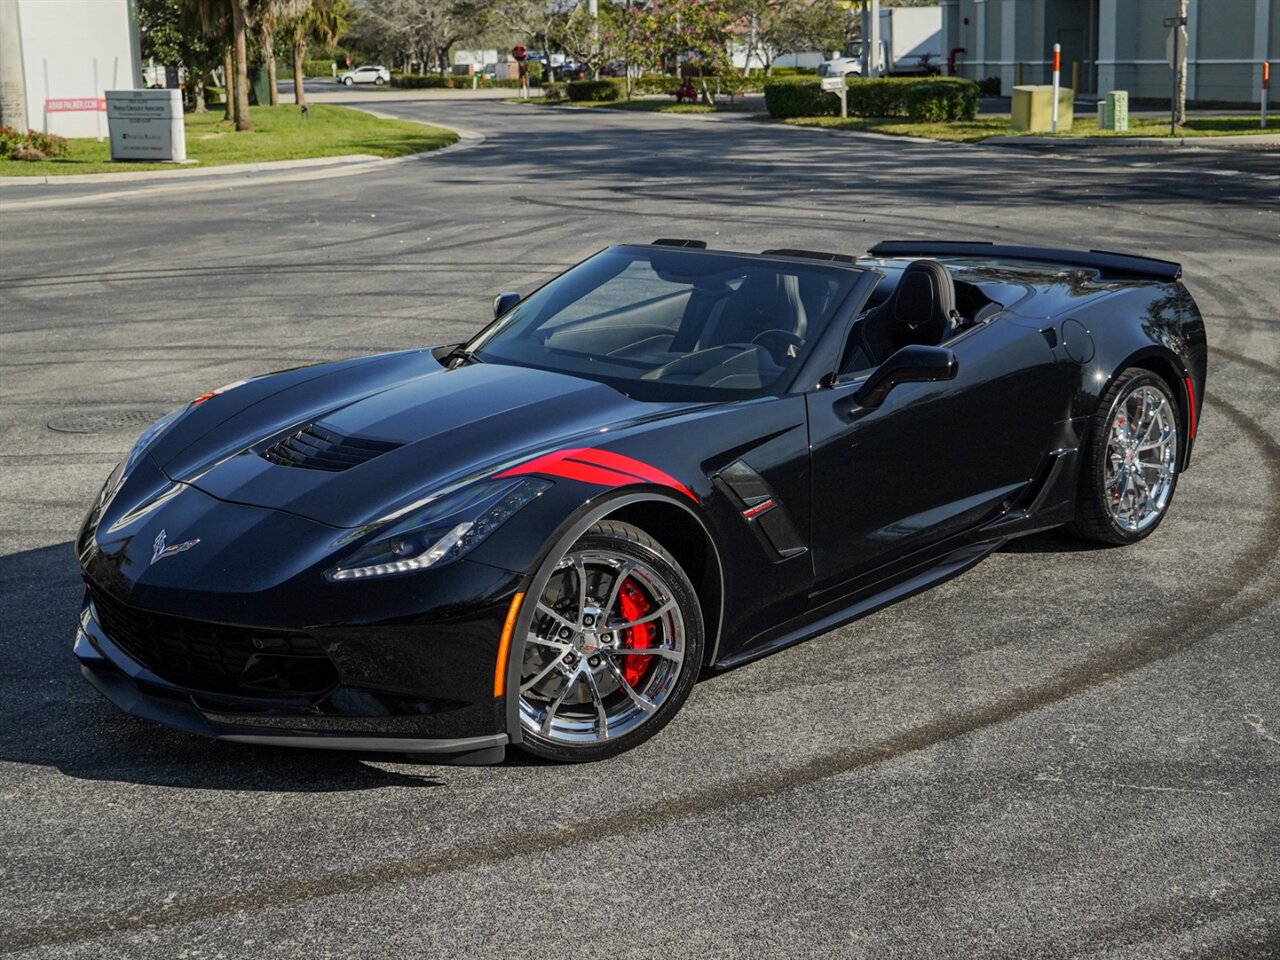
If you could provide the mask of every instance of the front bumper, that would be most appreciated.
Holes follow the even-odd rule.
[[[437,755],[442,763],[494,763],[502,761],[509,738],[505,732],[445,736],[423,735],[439,724],[427,713],[419,712],[430,704],[418,704],[418,713],[400,698],[340,686],[319,702],[287,697],[251,698],[192,690],[170,682],[156,675],[113,642],[98,622],[93,605],[87,601],[82,611],[73,649],[86,679],[115,705],[135,716],[188,732],[230,742],[338,750]]]

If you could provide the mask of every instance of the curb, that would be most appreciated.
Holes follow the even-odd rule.
[[[240,164],[227,164],[202,168],[187,167],[174,169],[112,173],[0,177],[0,190],[30,185],[79,185],[103,183],[138,183],[148,181],[162,182],[176,180],[204,179],[262,174],[268,175],[299,170],[330,170],[336,175],[351,172],[351,168],[363,168],[406,161],[479,145],[485,138],[479,133],[386,114],[367,107],[351,105],[350,108],[381,119],[402,121],[449,130],[459,136],[455,142],[439,148],[391,158],[367,154],[357,154]]]
[[[486,141],[481,133],[455,128],[447,128],[458,135],[458,140],[444,147],[393,158],[384,158],[360,155],[358,161],[349,157],[275,162],[250,165],[231,165],[199,171],[203,176],[189,176],[197,171],[158,171],[160,177],[144,172],[136,174],[103,174],[54,177],[0,178],[0,186],[19,186],[34,182],[38,185],[44,182],[55,188],[74,179],[82,185],[110,183],[126,175],[136,181],[146,177],[147,182],[135,182],[133,186],[123,185],[124,189],[67,196],[41,196],[2,202],[3,210],[25,210],[78,205],[182,191],[188,192],[337,178],[385,169],[400,164],[426,161],[445,153],[477,147]],[[7,183],[10,179],[22,182],[17,184]]]
[[[1110,147],[1135,148],[1162,148],[1168,150],[1192,149],[1225,150],[1250,149],[1268,149],[1280,147],[1280,133],[1274,134],[1261,134],[1168,138],[1144,137],[1054,137],[1032,136],[996,136],[977,141],[977,145],[1009,147],[1051,147],[1083,150]]]
[[[202,178],[252,173],[269,173],[283,170],[346,166],[400,158],[384,158],[368,154],[351,154],[338,156],[238,164],[229,164],[200,168],[195,167],[129,172],[61,175],[13,176],[0,177],[0,189],[30,184],[53,185],[63,184],[126,183],[153,180],[165,181],[169,180]]]

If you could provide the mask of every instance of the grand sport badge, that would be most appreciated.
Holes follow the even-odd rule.
[[[153,565],[161,560],[189,550],[200,543],[199,538],[172,545],[166,547],[167,531],[162,529],[155,540],[153,546],[153,553],[150,563]]]

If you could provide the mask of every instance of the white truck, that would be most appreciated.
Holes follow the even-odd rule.
[[[927,75],[940,73],[943,60],[942,45],[942,19],[941,6],[881,8],[879,18],[880,49],[868,71],[869,76],[897,75]],[[817,68],[821,77],[860,76],[863,72],[863,42],[855,41],[846,47],[842,55],[823,62]],[[864,23],[864,34],[868,32]]]

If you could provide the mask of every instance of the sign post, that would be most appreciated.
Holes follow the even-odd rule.
[[[105,97],[112,161],[129,160],[187,162],[181,92],[176,89],[144,89],[140,90],[107,91]]]
[[[834,93],[840,98],[840,115],[842,119],[847,118],[847,82],[844,77],[826,77],[821,80],[821,89],[825,92]]]
[[[1052,92],[1051,123],[1051,133],[1058,133],[1059,109],[1060,76],[1061,56],[1061,43],[1055,43],[1053,47]]]
[[[1182,16],[1164,18],[1163,26],[1171,28],[1166,45],[1168,60],[1172,73],[1170,136],[1175,136],[1178,113],[1178,90],[1181,59],[1180,55],[1186,40],[1186,25],[1189,18]]]
[[[1261,79],[1261,94],[1260,98],[1261,108],[1260,124],[1261,128],[1267,128],[1268,97],[1270,69],[1270,62],[1264,60],[1262,64]]]

